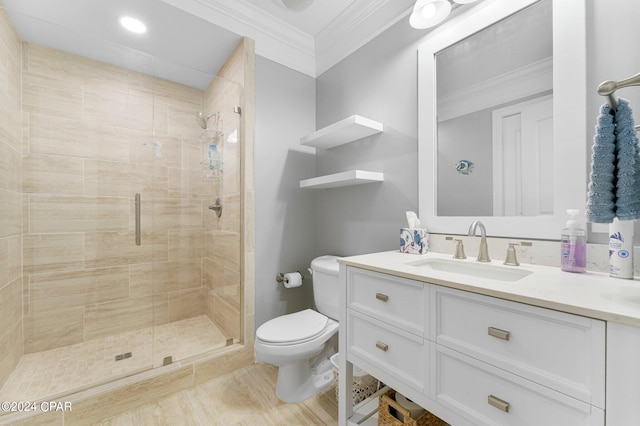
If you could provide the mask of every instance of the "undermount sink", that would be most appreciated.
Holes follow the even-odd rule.
[[[408,265],[440,271],[465,275],[467,276],[488,279],[492,279],[502,281],[517,281],[531,274],[531,271],[524,269],[517,269],[513,267],[501,266],[497,266],[481,263],[474,263],[450,259],[427,259],[409,263]]]

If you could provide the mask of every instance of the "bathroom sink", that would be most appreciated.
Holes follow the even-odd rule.
[[[517,281],[531,274],[531,271],[524,269],[517,269],[516,267],[498,266],[482,263],[474,263],[450,259],[426,259],[415,262],[408,263],[408,265],[440,271],[454,273],[473,277],[503,281]]]

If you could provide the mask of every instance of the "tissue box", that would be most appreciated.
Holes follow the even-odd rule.
[[[419,254],[424,254],[428,252],[428,237],[429,235],[427,229],[421,228],[412,229],[406,228],[400,228],[400,252],[404,253]]]

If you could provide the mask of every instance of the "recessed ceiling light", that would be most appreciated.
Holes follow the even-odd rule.
[[[126,29],[132,32],[140,34],[145,33],[147,29],[145,24],[139,20],[135,18],[127,16],[122,16],[119,21],[122,26]]]

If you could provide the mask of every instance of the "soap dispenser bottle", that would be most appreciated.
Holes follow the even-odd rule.
[[[561,242],[561,270],[568,272],[576,272],[581,273],[586,271],[586,234],[585,230],[580,228],[579,222],[575,218],[580,211],[577,209],[568,209],[567,212],[572,218],[567,221],[566,228],[562,229]]]

